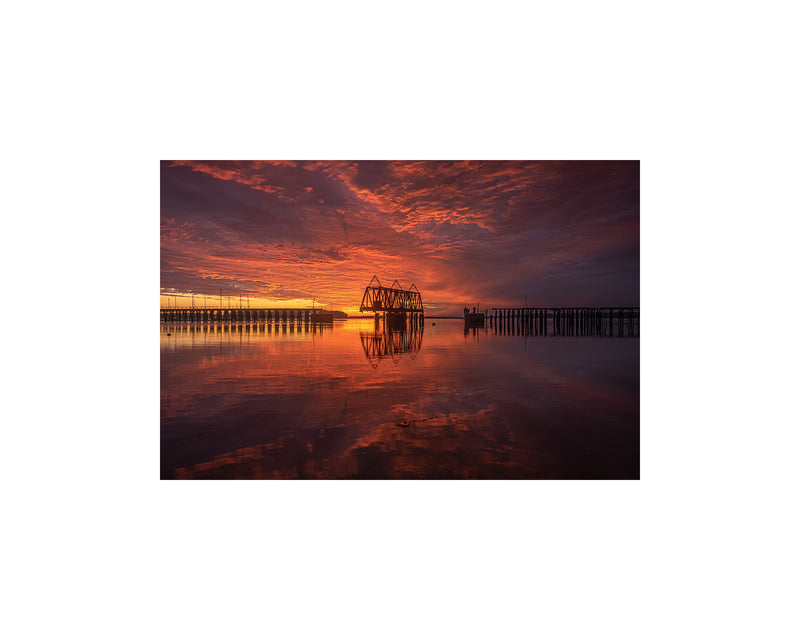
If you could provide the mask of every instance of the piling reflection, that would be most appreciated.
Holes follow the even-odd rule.
[[[400,356],[408,354],[411,359],[415,359],[416,355],[421,349],[424,330],[422,326],[418,327],[412,325],[393,326],[388,324],[376,324],[374,332],[360,332],[360,340],[367,360],[374,369],[378,367],[381,361],[388,358],[397,363]]]
[[[189,345],[196,345],[209,338],[214,339],[229,339],[245,337],[252,335],[271,336],[293,336],[309,338],[320,336],[330,335],[333,330],[333,324],[300,323],[296,324],[248,323],[175,323],[161,323],[161,335],[172,338],[172,343],[177,347]]]

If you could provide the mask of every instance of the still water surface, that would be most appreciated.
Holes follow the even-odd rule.
[[[162,324],[160,331],[161,367],[161,478],[468,478],[472,479],[599,478],[634,479],[639,477],[639,338],[507,335],[490,328],[465,331],[462,320],[426,319],[423,330],[388,333],[371,320],[352,319],[329,326]]]

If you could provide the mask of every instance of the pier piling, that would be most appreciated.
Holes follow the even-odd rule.
[[[514,335],[518,333],[528,335],[629,337],[639,337],[639,319],[640,315],[638,307],[562,307],[550,308],[538,307],[510,308],[498,307],[492,309],[492,313],[487,316],[496,333]]]

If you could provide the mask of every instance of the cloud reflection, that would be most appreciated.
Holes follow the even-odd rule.
[[[442,321],[427,326],[418,350],[383,359],[375,369],[365,356],[361,337],[375,334],[373,321],[349,321],[320,333],[229,329],[205,331],[202,327],[162,336],[162,397],[162,477],[195,478],[463,478],[638,477],[638,340],[546,338],[535,339],[484,332],[465,341],[460,321]]]

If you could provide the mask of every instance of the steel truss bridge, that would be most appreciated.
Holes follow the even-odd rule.
[[[373,276],[365,289],[360,308],[360,312],[370,311],[375,312],[377,318],[380,313],[391,316],[405,317],[406,314],[412,314],[412,318],[417,319],[416,317],[425,314],[421,294],[413,283],[409,289],[403,289],[396,279],[389,288],[382,286],[377,276]]]

